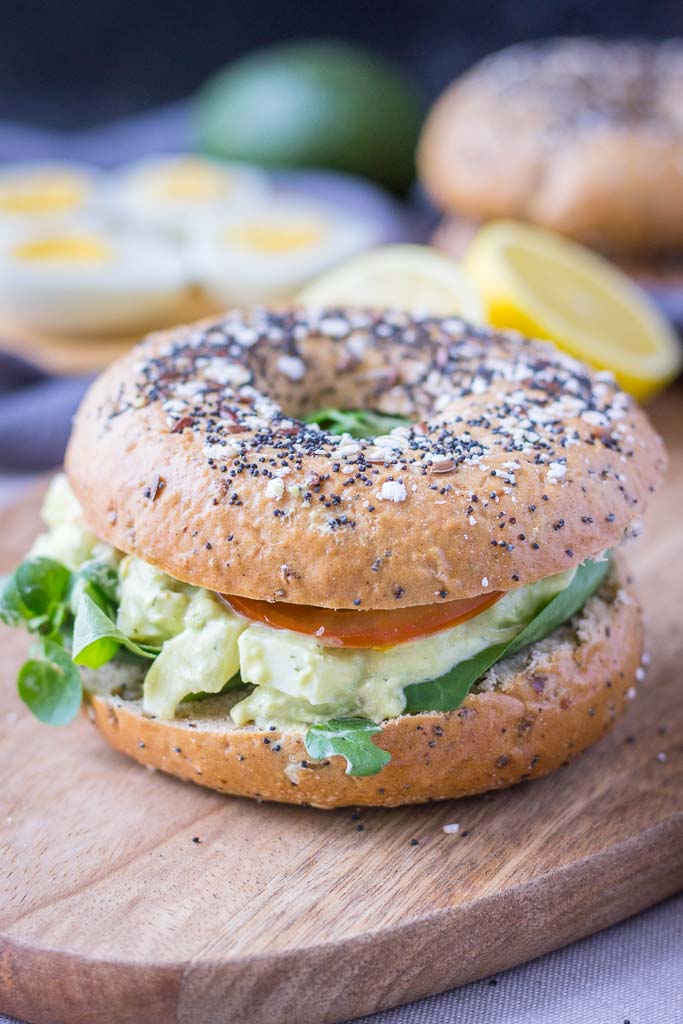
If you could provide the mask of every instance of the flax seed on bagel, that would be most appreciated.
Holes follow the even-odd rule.
[[[508,590],[570,568],[614,545],[636,527],[664,465],[663,446],[642,412],[608,375],[595,373],[546,344],[465,324],[460,320],[363,311],[294,309],[240,312],[149,337],[110,368],[92,386],[78,414],[67,455],[67,474],[92,532],[120,550],[140,556],[177,579],[223,593],[330,608],[386,609],[470,597],[491,590]],[[412,422],[382,438],[355,439],[330,435],[300,418],[320,406],[372,409],[405,416]]]

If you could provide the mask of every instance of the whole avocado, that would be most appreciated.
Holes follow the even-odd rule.
[[[409,82],[382,60],[364,50],[341,42],[313,40],[265,48],[238,60],[212,76],[197,94],[194,120],[199,144],[208,154],[270,167],[324,167],[365,176],[400,193],[408,189],[414,174],[414,154],[420,122],[420,105]]]

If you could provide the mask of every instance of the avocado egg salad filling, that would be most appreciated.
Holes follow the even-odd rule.
[[[507,592],[466,601],[385,612],[333,611],[226,597],[176,580],[150,564],[102,543],[85,525],[81,508],[64,475],[54,478],[42,507],[47,530],[37,538],[26,560],[4,581],[0,595],[0,619],[12,626],[23,626],[37,638],[34,652],[18,673],[19,696],[41,721],[62,725],[77,715],[85,687],[95,689],[93,672],[113,661],[130,667],[129,677],[141,679],[144,713],[172,720],[179,703],[233,690],[236,700],[228,712],[235,726],[304,730],[307,751],[313,759],[340,753],[347,760],[347,774],[370,775],[378,772],[391,756],[371,741],[385,720],[407,713],[456,710],[482,675],[499,660],[538,642],[578,612],[600,585],[610,566],[606,556]]]

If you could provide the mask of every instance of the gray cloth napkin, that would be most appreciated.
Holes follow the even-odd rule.
[[[71,376],[57,377],[18,357],[0,350],[0,471],[38,471],[58,466],[62,460],[73,414],[91,378],[83,376]]]
[[[683,899],[683,894],[612,928],[524,965],[485,980],[401,1007],[363,1018],[363,1024],[627,1024],[681,1024],[683,1020]],[[12,1020],[0,1014],[0,1024],[18,1024]],[[145,1011],[141,1007],[140,1024],[146,1024]]]
[[[607,930],[526,964],[485,980],[401,1007],[363,1018],[363,1024],[627,1024],[683,1024],[683,894]]]
[[[124,161],[184,150],[190,147],[192,141],[190,103],[183,101],[79,132],[64,133],[8,121],[0,121],[0,162],[31,160],[55,160],[84,161],[104,167],[114,166]]]

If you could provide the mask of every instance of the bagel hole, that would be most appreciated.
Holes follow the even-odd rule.
[[[382,346],[363,345],[361,350],[351,344],[320,337],[306,337],[297,342],[296,353],[280,357],[274,362],[261,356],[257,347],[248,351],[247,361],[253,376],[253,386],[267,395],[289,417],[309,423],[318,423],[327,433],[344,434],[370,441],[393,430],[428,418],[433,411],[433,395],[413,386],[423,379],[429,368],[422,350],[409,351],[388,341]]]
[[[329,407],[315,410],[303,416],[304,422],[309,424],[316,423],[329,434],[338,435],[347,434],[354,438],[370,440],[388,434],[396,428],[410,426],[414,421],[404,416],[368,409],[342,409]]]

